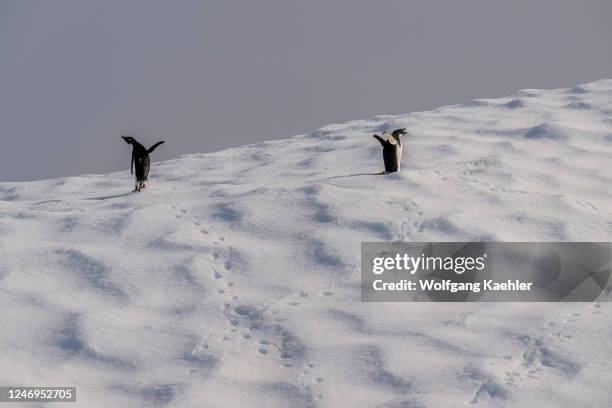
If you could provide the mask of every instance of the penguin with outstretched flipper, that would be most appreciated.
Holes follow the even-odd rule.
[[[385,167],[385,171],[379,174],[386,174],[400,171],[400,166],[402,155],[402,142],[401,137],[407,133],[405,128],[399,128],[390,133],[386,132],[379,136],[375,134],[372,136],[379,141],[383,147],[383,158]]]
[[[148,149],[147,149],[132,137],[128,136],[122,136],[123,140],[133,146],[131,162],[131,174],[134,174],[134,166],[136,171],[136,180],[134,192],[138,191],[139,192],[146,187],[145,181],[147,181],[150,168],[150,158],[149,154],[155,150],[160,145],[164,143],[164,141],[158,142]]]

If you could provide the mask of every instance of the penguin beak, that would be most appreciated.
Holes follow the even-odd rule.
[[[130,144],[129,138],[126,136],[121,136],[121,137],[126,143]]]

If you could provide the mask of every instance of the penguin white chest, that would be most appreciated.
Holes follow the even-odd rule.
[[[397,169],[398,173],[400,170],[402,154],[402,147],[401,145],[397,145],[395,150],[396,155]]]

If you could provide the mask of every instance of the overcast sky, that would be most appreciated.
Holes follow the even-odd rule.
[[[495,1],[275,0],[188,0],[182,1],[124,0],[0,0],[0,180],[28,180],[129,169],[130,149],[119,137],[130,133],[147,145],[163,138],[167,143],[154,152],[153,160],[174,158],[186,153],[205,152],[310,132],[323,125],[385,114],[396,114],[425,110],[474,98],[503,96],[518,89],[565,87],[612,76],[612,2],[559,0]]]

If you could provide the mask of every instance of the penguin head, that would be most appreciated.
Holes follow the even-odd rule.
[[[397,137],[402,136],[407,134],[406,129],[407,128],[401,128],[394,130],[392,133],[393,136]]]
[[[135,140],[133,137],[129,136],[121,136],[122,139],[128,144],[132,144],[136,141]]]

